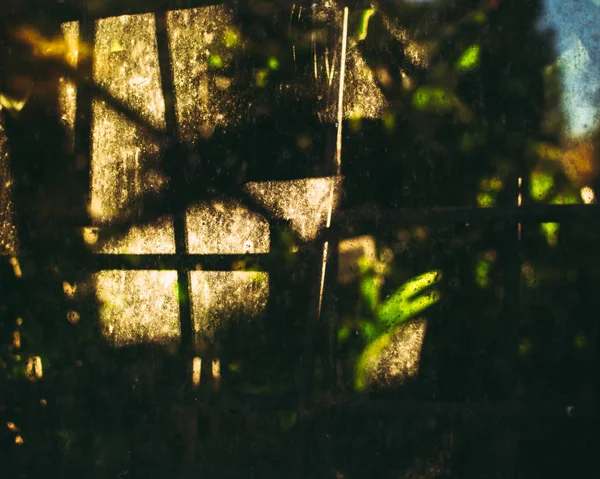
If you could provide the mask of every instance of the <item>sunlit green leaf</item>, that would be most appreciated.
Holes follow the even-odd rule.
[[[218,55],[214,54],[209,56],[209,65],[215,68],[220,68],[223,66],[223,62],[221,57]]]
[[[476,200],[478,206],[483,207],[491,207],[495,205],[495,199],[493,195],[489,193],[481,193],[477,195]]]
[[[416,277],[402,286],[388,299],[381,305],[377,312],[378,319],[389,327],[394,326],[409,319],[439,301],[440,297],[439,292],[434,291],[420,295],[424,290],[437,283],[441,278],[441,273],[438,271],[431,271]]]
[[[270,57],[268,61],[268,65],[271,70],[277,70],[279,67],[279,61],[277,58],[273,57]]]
[[[337,339],[339,343],[342,343],[350,336],[351,330],[349,327],[345,326],[339,329],[337,333]]]
[[[554,179],[552,175],[546,172],[538,170],[532,173],[530,179],[530,185],[529,185],[531,197],[537,200],[542,200],[546,198],[552,189],[554,185]]]
[[[477,285],[483,288],[487,287],[489,284],[489,274],[491,270],[491,264],[483,259],[478,261],[475,268],[475,280]]]
[[[415,92],[413,96],[413,105],[416,109],[424,111],[437,111],[446,112],[451,110],[457,103],[457,99],[453,93],[442,88],[436,87],[420,87]]]
[[[361,279],[360,288],[361,296],[367,305],[371,310],[375,310],[379,301],[381,285],[380,281],[377,277],[371,276],[367,276]]]
[[[459,71],[468,71],[472,70],[478,66],[480,59],[480,52],[481,48],[479,44],[475,44],[468,47],[463,53],[460,57],[456,64]]]
[[[360,22],[358,27],[357,34],[357,40],[361,41],[366,39],[368,33],[368,29],[369,21],[371,17],[374,13],[374,9],[365,9],[361,14]]]
[[[356,390],[361,391],[365,389],[368,383],[369,371],[375,369],[383,351],[391,344],[392,332],[390,332],[382,335],[376,340],[366,347],[358,359],[356,369],[355,386]]]
[[[379,332],[375,325],[371,322],[367,321],[361,321],[359,324],[360,328],[363,332],[364,335],[368,342],[370,342],[377,338]]]
[[[560,223],[551,222],[547,223],[540,223],[540,229],[542,233],[545,237],[549,246],[556,246],[558,243],[558,235],[560,227]]]

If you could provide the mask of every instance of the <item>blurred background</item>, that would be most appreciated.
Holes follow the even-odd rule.
[[[180,0],[6,0],[0,7],[0,463],[5,477],[401,478],[584,478],[597,476],[599,340],[596,288],[600,285],[597,227],[599,48],[600,1],[594,0],[406,0],[402,1]]]

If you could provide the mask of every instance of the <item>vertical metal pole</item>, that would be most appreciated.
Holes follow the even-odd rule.
[[[186,206],[187,194],[185,171],[185,158],[181,149],[177,147],[177,116],[175,106],[175,95],[168,39],[167,15],[164,11],[155,15],[155,26],[162,90],[165,107],[165,123],[167,137],[171,139],[171,144],[164,145],[164,166],[169,178],[169,198],[174,225],[176,256],[182,258],[187,252]],[[192,397],[184,399],[185,449],[182,454],[183,477],[194,477],[196,465],[196,451],[198,411],[195,402],[195,388],[193,382],[193,352],[192,320],[189,296],[190,295],[189,272],[181,261],[177,266],[179,311],[182,347],[181,346],[182,368],[185,375],[185,383],[190,386]],[[204,368],[211,367],[206,358],[201,358],[204,363]]]

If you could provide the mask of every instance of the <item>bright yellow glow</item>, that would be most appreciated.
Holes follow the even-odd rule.
[[[13,268],[13,270],[15,277],[20,278],[22,277],[22,271],[20,267],[20,263],[16,257],[11,257],[10,259],[10,263]]]
[[[72,142],[73,136],[76,109],[77,86],[74,82],[65,78],[60,78],[59,83],[59,105],[61,118]],[[76,68],[78,63],[79,49],[79,22],[69,22],[61,25],[66,49],[65,54],[65,60],[69,66]]]
[[[14,331],[13,334],[13,346],[15,349],[19,349],[21,346],[21,336],[19,331]]]
[[[368,346],[358,359],[355,388],[360,391],[374,385],[379,386],[391,386],[401,384],[418,373],[422,348],[426,330],[426,320],[418,320],[402,324],[396,327],[390,332],[383,335]]]
[[[43,371],[41,357],[37,356],[29,357],[26,367],[26,375],[30,381],[35,381],[43,378]]]
[[[16,426],[16,424],[12,422],[8,422],[6,423],[9,430],[13,432],[19,432],[20,430],[18,426]]]
[[[234,124],[242,118],[242,109],[235,97],[228,89],[232,79],[222,76],[216,76],[212,67],[224,66],[232,56],[231,48],[239,46],[241,39],[233,28],[233,15],[230,9],[223,5],[167,12],[167,22],[176,100],[175,104],[180,136],[186,142],[192,142],[199,137],[209,137],[215,127]]]
[[[211,339],[224,330],[230,320],[239,315],[237,319],[257,317],[263,313],[266,307],[269,290],[268,274],[260,272],[228,271],[191,271],[190,275],[191,301],[194,329],[197,340],[207,338]]]
[[[201,379],[201,369],[202,361],[200,357],[194,357],[192,363],[192,384],[194,388],[195,388],[199,387]]]
[[[212,367],[211,369],[213,381],[213,385],[217,390],[220,386],[221,378],[221,372],[220,359],[216,358],[215,357],[212,361]]]
[[[20,445],[21,445],[25,442],[24,441],[22,437],[23,436],[18,435],[15,438],[15,444]]]
[[[109,222],[119,216],[129,213],[133,202],[144,193],[157,193],[165,187],[166,180],[151,163],[159,157],[159,145],[148,137],[141,129],[107,106],[103,101],[96,99],[93,104],[91,182],[90,213],[94,221]],[[156,128],[164,128],[164,101],[161,90],[154,16],[149,14],[109,18],[97,21],[93,70],[95,81],[105,88],[117,99],[124,102]],[[175,249],[172,220],[164,218],[149,226],[133,228],[127,237],[109,244],[102,249],[103,253],[174,253]],[[123,47],[115,50],[116,43]]]
[[[270,234],[268,221],[264,218],[233,201],[195,205],[188,209],[186,219],[188,235],[188,252],[194,254],[251,254],[268,253],[270,245]]]
[[[18,317],[20,318],[17,318],[16,322],[17,326],[19,326],[23,324],[23,322],[22,318]]]
[[[297,233],[301,240],[308,241],[315,239],[321,229],[326,226],[329,213],[332,205],[331,201],[332,188],[339,183],[339,178],[333,177],[314,178],[286,181],[278,181],[247,183],[246,190],[259,201],[264,204],[265,208],[276,218],[282,218],[289,221],[293,230]],[[333,208],[337,204],[338,198],[336,193],[333,199]],[[334,188],[336,192],[339,188]]]
[[[63,290],[67,298],[72,299],[74,298],[77,290],[77,285],[75,284],[72,285],[66,281],[63,281]]]
[[[338,268],[338,279],[340,283],[345,284],[360,276],[359,260],[363,259],[370,264],[374,264],[377,261],[375,240],[373,236],[362,236],[353,238],[340,240],[338,247],[339,251]]]
[[[66,40],[62,35],[54,38],[45,37],[38,29],[30,25],[21,25],[12,31],[13,37],[18,40],[29,45],[32,49],[34,55],[44,58],[52,58],[67,62],[71,61],[73,54],[77,55],[78,47],[76,41],[74,45]]]
[[[590,187],[588,186],[584,186],[586,187],[581,188],[580,194],[582,199],[585,204],[592,204],[596,202],[595,194],[594,190]]]
[[[97,295],[100,305],[100,318],[102,334],[108,342],[117,347],[141,344],[154,344],[173,347],[180,341],[179,310],[177,288],[177,273],[173,271],[122,271],[112,270],[99,272],[93,276]]]
[[[175,253],[173,222],[169,217],[161,217],[152,224],[145,226],[132,226],[124,237],[111,239],[95,250],[98,252],[108,254],[171,254]]]

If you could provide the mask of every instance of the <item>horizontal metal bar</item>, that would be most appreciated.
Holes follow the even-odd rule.
[[[202,255],[192,254],[174,254],[170,255],[154,254],[99,254],[89,256],[83,269],[102,270],[114,269],[125,270],[175,270],[182,269],[187,270],[224,271],[240,270],[269,271],[274,259],[267,254]]]
[[[476,207],[466,208],[425,208],[382,210],[373,209],[357,210],[343,210],[337,213],[337,220],[343,229],[344,223],[385,223],[420,222],[424,224],[456,222],[473,223],[496,221],[507,221],[525,223],[559,222],[580,220],[600,217],[600,205],[548,205],[536,204],[517,207],[503,207],[481,208]]]

